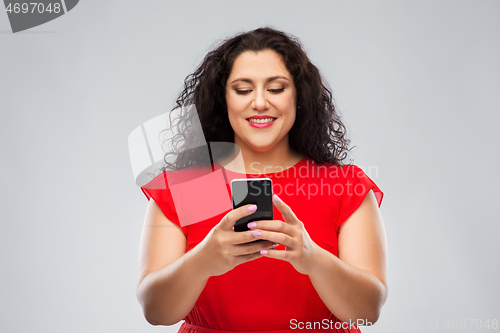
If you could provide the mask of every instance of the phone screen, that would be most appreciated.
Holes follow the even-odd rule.
[[[273,220],[272,188],[272,180],[269,178],[255,178],[251,179],[235,179],[231,182],[232,194],[232,199],[233,209],[249,204],[257,204],[257,209],[253,214],[244,217],[235,222],[234,231],[244,231],[249,230],[246,223],[259,220]]]

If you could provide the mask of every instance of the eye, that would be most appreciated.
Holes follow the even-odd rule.
[[[236,94],[243,95],[249,94],[252,90],[235,90]]]
[[[274,94],[278,94],[283,92],[284,90],[284,88],[280,88],[282,89],[269,89],[268,91]]]

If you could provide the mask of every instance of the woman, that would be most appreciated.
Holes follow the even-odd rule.
[[[311,64],[297,40],[279,31],[269,28],[261,28],[228,39],[207,55],[198,69],[187,79],[175,109],[191,103],[199,119],[206,142],[232,142],[240,149],[224,150],[212,149],[212,171],[223,170],[227,185],[234,178],[270,177],[273,181],[274,220],[248,223],[249,231],[237,232],[232,229],[236,220],[255,212],[255,205],[247,205],[189,225],[182,224],[179,218],[181,211],[175,209],[173,182],[164,182],[171,171],[163,172],[142,188],[150,201],[146,215],[140,247],[140,275],[137,294],[147,320],[154,325],[172,325],[184,319],[180,332],[264,331],[268,332],[301,329],[350,332],[360,331],[355,325],[367,325],[376,321],[387,296],[385,232],[379,209],[383,193],[357,166],[341,164],[346,159],[349,143],[345,136],[345,129],[332,103],[332,95],[315,66]],[[168,169],[198,170],[200,149],[185,149],[173,163],[166,163]],[[188,148],[193,126],[187,121],[176,140],[178,146]],[[226,199],[220,196],[202,207],[201,212]]]

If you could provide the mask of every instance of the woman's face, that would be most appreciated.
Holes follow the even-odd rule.
[[[257,152],[265,152],[277,147],[288,147],[288,133],[295,121],[296,109],[296,92],[292,77],[286,68],[280,56],[272,50],[264,50],[256,53],[251,51],[244,52],[235,59],[232,70],[226,84],[226,97],[228,116],[235,135],[235,143],[242,149],[250,149]]]

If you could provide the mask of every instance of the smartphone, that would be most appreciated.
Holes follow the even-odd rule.
[[[272,180],[269,178],[251,178],[247,179],[235,179],[231,181],[232,203],[234,209],[249,204],[257,204],[257,209],[255,212],[236,221],[234,226],[234,230],[239,232],[249,230],[247,226],[249,222],[260,220],[273,220],[272,188]]]

